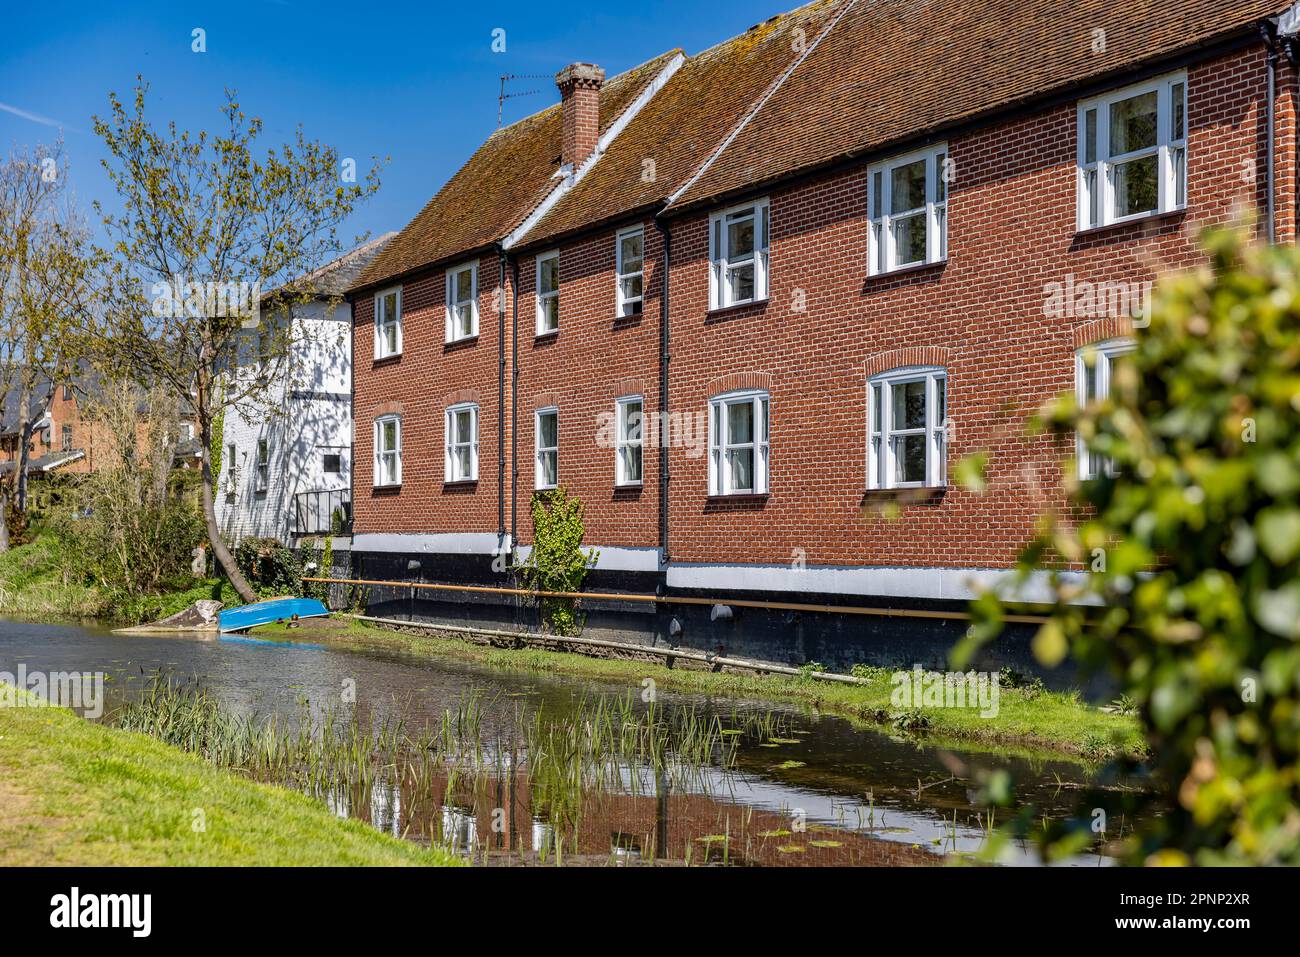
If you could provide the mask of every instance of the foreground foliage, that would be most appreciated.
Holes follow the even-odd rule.
[[[1114,461],[1115,475],[1067,485],[1077,516],[1048,516],[1021,560],[1021,573],[1050,568],[1057,604],[1034,640],[1039,658],[1052,665],[1069,651],[1085,664],[1114,673],[1139,714],[1159,792],[1170,804],[1145,820],[1123,846],[1130,863],[1300,864],[1300,438],[1300,250],[1251,246],[1235,231],[1208,234],[1209,267],[1161,283],[1149,328],[1138,331],[1133,360],[1116,364],[1109,399],[1080,408],[1069,395],[1049,405],[1042,421],[1061,434],[1079,433],[1091,450]],[[1117,804],[1094,794],[1084,802],[1073,825],[1045,834],[1050,854],[1067,852],[1105,835],[1105,822],[1148,798]],[[997,632],[1002,611],[998,601],[987,595],[978,605],[977,641]],[[1061,558],[1087,569],[1080,577],[1061,574]],[[1081,598],[1097,599],[1102,607],[1072,603]]]

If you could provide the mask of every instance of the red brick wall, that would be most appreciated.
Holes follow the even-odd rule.
[[[948,263],[892,277],[868,277],[864,171],[857,169],[772,193],[771,290],[767,304],[713,314],[707,312],[707,216],[676,224],[671,291],[673,350],[669,393],[676,408],[704,408],[720,369],[771,375],[771,494],[752,501],[713,501],[707,497],[707,463],[672,449],[671,554],[672,560],[870,565],[981,566],[1008,564],[1031,531],[1035,512],[1060,498],[1060,469],[1047,441],[1024,438],[1024,418],[1049,396],[1073,388],[1074,329],[1088,320],[1044,317],[1045,284],[1055,281],[1141,280],[1200,260],[1193,244],[1200,227],[1230,219],[1238,203],[1262,205],[1262,179],[1243,178],[1241,161],[1262,158],[1264,60],[1259,47],[1189,69],[1189,208],[1186,215],[1075,235],[1076,107],[1073,103],[948,141],[957,176],[950,189]],[[882,359],[884,352],[947,349],[949,415],[954,422],[948,463],[979,450],[990,451],[990,492],[981,498],[951,486],[941,502],[905,506],[896,521],[864,510],[866,374],[911,361]],[[806,293],[806,311],[796,313],[797,289]]]
[[[658,542],[659,472],[657,451],[647,448],[643,454],[643,484],[640,489],[616,488],[615,447],[599,440],[601,414],[613,417],[619,396],[641,394],[647,416],[659,408],[659,347],[661,304],[658,289],[662,260],[662,240],[652,221],[644,222],[644,301],[641,315],[617,317],[614,230],[560,248],[560,317],[558,334],[535,337],[536,265],[532,255],[520,260],[519,337],[519,541],[531,542],[531,525],[527,505],[534,487],[535,411],[554,404],[560,411],[559,481],[586,504],[587,543],[611,546],[656,546]],[[616,433],[612,422],[606,430],[611,441]]]
[[[1075,341],[1111,333],[1113,324],[1044,316],[1045,284],[1066,281],[1139,281],[1201,261],[1194,242],[1202,226],[1229,221],[1240,208],[1263,209],[1264,54],[1258,46],[1188,68],[1188,210],[1184,214],[1075,235],[1076,106],[1073,102],[948,140],[957,175],[950,188],[948,263],[894,276],[868,277],[865,171],[860,167],[771,192],[771,294],[767,303],[710,314],[707,307],[707,213],[673,220],[671,407],[678,412],[705,412],[709,397],[735,381],[771,383],[771,494],[754,500],[711,500],[707,495],[707,457],[671,447],[671,559],[680,562],[748,562],[850,565],[982,566],[1007,564],[1031,530],[1034,514],[1060,499],[1060,454],[1046,441],[1025,438],[1024,418],[1049,396],[1072,388]],[[374,365],[371,297],[356,302],[356,531],[478,532],[496,529],[496,261],[485,257],[480,266],[480,339],[474,345],[444,348],[443,272],[409,284],[405,293],[405,354],[399,359]],[[659,457],[647,447],[641,492],[614,492],[614,449],[597,445],[598,413],[614,411],[614,399],[639,383],[647,414],[659,407],[659,234],[649,220],[645,227],[646,301],[640,318],[615,320],[614,229],[562,247],[560,333],[535,340],[534,259],[519,258],[519,540],[529,542],[528,500],[533,488],[534,410],[553,403],[560,408],[560,480],[587,503],[588,544],[656,546]],[[989,492],[980,498],[951,486],[940,501],[904,506],[896,521],[864,510],[866,376],[919,356],[941,357],[949,375],[950,464],[979,449],[991,452]],[[452,494],[442,486],[443,397],[462,388],[480,392],[480,479],[475,489]],[[1278,238],[1296,237],[1295,75],[1279,70]],[[404,483],[399,493],[372,493],[372,419],[382,403],[400,404],[404,418]]]
[[[374,297],[364,296],[354,303],[353,352],[355,367],[354,392],[354,526],[356,532],[497,532],[498,524],[499,411],[498,406],[499,319],[497,293],[499,270],[496,256],[483,256],[478,263],[479,336],[475,339],[446,344],[445,271],[440,270],[403,286],[403,350],[400,356],[374,361]],[[445,410],[476,392],[479,409],[479,467],[477,483],[444,483]],[[374,489],[374,418],[394,411],[402,416],[402,486],[397,489]]]

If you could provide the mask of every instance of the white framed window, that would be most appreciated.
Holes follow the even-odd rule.
[[[638,226],[619,231],[616,235],[617,316],[622,317],[640,314],[643,308],[644,248],[644,227]]]
[[[942,144],[875,164],[868,169],[868,203],[870,226],[869,251],[869,273],[874,275],[908,267],[943,261],[947,256],[947,186],[950,179],[946,145]]]
[[[477,272],[477,262],[446,270],[446,343],[477,336],[479,331]]]
[[[536,447],[535,462],[535,489],[555,489],[558,484],[558,410],[553,407],[536,411],[535,417],[535,443]]]
[[[1151,214],[1177,210],[1186,206],[1186,74],[1181,72],[1081,102],[1078,108],[1078,226],[1080,230],[1108,225]]]
[[[766,299],[768,295],[769,237],[770,208],[768,199],[760,200],[713,214],[710,218],[710,308],[716,309]]]
[[[401,471],[401,418],[395,415],[388,415],[375,419],[375,467],[373,484],[377,487],[400,485],[402,480]]]
[[[235,492],[237,488],[237,474],[238,470],[237,461],[237,448],[235,443],[227,443],[226,448],[225,470],[226,486],[226,490],[229,494]]]
[[[867,452],[868,488],[946,487],[946,372],[938,367],[908,367],[873,376],[868,381],[868,447]]]
[[[445,420],[445,478],[446,482],[473,481],[478,480],[478,406],[472,403],[463,403],[447,408]]]
[[[374,300],[375,344],[374,355],[377,360],[400,354],[402,350],[401,289],[397,287],[377,293]]]
[[[711,400],[709,433],[710,449],[709,472],[709,491],[710,495],[765,494],[768,490],[770,448],[769,433],[769,396],[765,391],[747,390],[715,397]]]
[[[559,250],[537,256],[536,263],[537,314],[537,334],[542,335],[559,330]]]
[[[617,399],[616,478],[618,486],[632,486],[641,485],[643,481],[643,457],[644,441],[643,420],[644,404],[642,396],[630,396]]]
[[[259,492],[266,492],[269,486],[269,440],[262,438],[257,440],[255,466],[255,490]]]
[[[1118,358],[1135,350],[1135,342],[1126,336],[1085,346],[1076,353],[1076,401],[1081,408],[1090,404],[1102,401],[1109,396],[1113,367]],[[1111,475],[1117,474],[1112,464],[1108,459],[1088,449],[1081,436],[1076,436],[1076,454],[1079,478],[1083,480],[1095,479],[1104,473]]]

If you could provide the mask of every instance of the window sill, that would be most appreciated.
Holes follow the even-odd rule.
[[[468,479],[445,480],[443,484],[444,489],[462,489],[476,486],[479,482],[479,478],[466,478]]]
[[[711,319],[724,317],[750,309],[759,310],[765,309],[769,301],[767,297],[716,307],[711,307],[707,313],[707,318]]]
[[[1075,239],[1084,239],[1123,231],[1127,227],[1140,227],[1156,223],[1179,221],[1187,215],[1188,207],[1184,206],[1180,208],[1161,212],[1153,212],[1086,229],[1076,230]]]
[[[550,486],[535,486],[533,491],[540,492],[546,492],[555,491],[560,487],[557,485]]]
[[[393,483],[391,484],[380,484],[372,486],[372,492],[376,494],[390,494],[399,492],[402,487],[401,483]]]
[[[904,277],[928,271],[940,272],[946,267],[948,260],[944,258],[930,262],[917,263],[895,268],[885,271],[874,273],[868,273],[867,282],[884,281],[896,277]]]
[[[448,348],[474,344],[479,340],[479,332],[474,334],[460,337],[444,341],[444,345]]]
[[[614,486],[615,491],[638,491],[644,488],[644,482],[624,482],[622,483],[616,483]]]
[[[539,331],[535,333],[535,342],[554,340],[559,334],[559,328],[545,331]]]
[[[402,357],[401,351],[380,357],[373,358],[373,367],[378,367],[390,364],[396,364]]]
[[[876,504],[893,503],[902,505],[925,504],[937,504],[942,502],[948,490],[948,486],[910,486],[908,487],[874,488],[865,490],[862,501],[863,506]]]
[[[732,493],[710,493],[707,497],[708,503],[745,502],[749,502],[765,500],[769,497],[770,492],[734,492]]]

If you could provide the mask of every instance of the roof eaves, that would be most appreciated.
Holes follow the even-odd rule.
[[[846,0],[843,6],[830,20],[817,36],[769,86],[718,146],[682,184],[667,197],[664,210],[671,210],[675,201],[686,192],[712,165],[761,110],[764,106],[794,72],[813,52],[822,41],[835,27],[847,12],[857,4],[858,0]]]
[[[569,174],[539,202],[517,227],[501,240],[502,249],[510,249],[520,244],[528,234],[563,197],[568,194],[599,161],[617,137],[659,90],[663,88],[686,60],[685,55],[679,50],[599,138],[596,148],[580,167]]]

